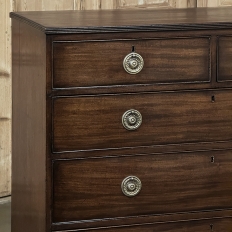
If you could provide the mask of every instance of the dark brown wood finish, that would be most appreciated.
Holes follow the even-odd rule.
[[[138,40],[107,41],[101,40],[97,41],[53,42],[53,78],[54,88],[63,88],[76,87],[95,86],[118,85],[163,83],[194,82],[210,82],[210,38],[185,38],[153,39]],[[128,74],[123,67],[123,61],[126,55],[132,52],[132,48],[143,57],[144,63],[144,67],[141,72],[136,75]]]
[[[13,19],[13,84],[13,104],[12,125],[13,129],[12,134],[12,200],[12,232],[16,232],[20,231],[27,232],[31,231],[38,232],[46,232],[46,216],[48,213],[46,210],[46,42],[44,34],[26,24],[21,23]]]
[[[195,89],[202,89],[219,88],[232,87],[232,82],[228,82],[226,83],[217,81],[217,60],[216,62],[217,54],[217,39],[218,35],[223,35],[225,36],[232,35],[232,31],[229,29],[225,30],[216,30],[211,31],[207,30],[201,31],[181,31],[181,37],[179,32],[170,32],[166,31],[161,33],[159,32],[143,32],[142,34],[144,38],[154,38],[158,40],[166,39],[167,40],[175,38],[193,38],[206,37],[210,38],[210,65],[208,73],[211,78],[211,82],[194,81],[196,82],[173,82],[159,83],[137,84],[133,83],[121,85],[96,86],[94,89],[91,84],[91,86],[82,87],[58,88],[52,89],[51,96],[69,95],[90,94],[115,93],[133,92],[156,91],[172,90]],[[129,33],[91,34],[78,34],[68,35],[70,34],[62,35],[57,35],[53,36],[54,43],[59,42],[64,42],[65,40],[69,42],[85,41],[98,41],[107,40],[111,41],[120,40],[125,41],[141,40],[141,33],[137,32]],[[122,61],[119,66],[122,68]],[[133,78],[130,74],[129,79]],[[74,81],[77,82],[77,76]],[[127,75],[126,71],[124,75]],[[66,67],[61,64],[64,68]],[[191,69],[192,62],[190,66]],[[135,80],[138,82],[140,80]],[[70,79],[69,77],[66,78]]]
[[[82,231],[87,231],[92,232],[96,231],[103,232],[125,232],[123,231],[132,232],[139,232],[143,231],[150,232],[158,231],[167,232],[187,232],[185,231],[192,232],[204,232],[212,232],[231,231],[232,229],[231,222],[232,218],[227,218],[225,219],[216,219],[208,220],[210,219],[200,220],[186,221],[178,222],[180,221],[174,222],[169,222],[165,224],[161,223],[150,224],[138,226],[134,225],[128,226],[124,226],[112,228],[102,228],[98,230],[93,229],[87,230],[80,230]],[[70,230],[64,230],[60,232],[71,232]],[[78,230],[72,230],[72,232],[75,232],[80,231]]]
[[[228,220],[232,220],[231,212],[232,214],[232,208],[227,210],[223,210],[203,211],[198,211],[179,213],[175,213],[151,215],[144,215],[140,217],[139,216],[129,217],[124,217],[116,218],[113,220],[109,218],[97,220],[97,219],[93,220],[75,221],[52,223],[52,230],[57,231],[69,230],[74,231],[77,229],[83,230],[87,230],[90,228],[96,228],[101,227],[104,223],[104,228],[112,228],[127,227],[134,225],[138,225],[138,221],[140,222],[139,225],[148,225],[163,224],[169,222],[183,222],[198,221],[204,219],[214,219],[212,220],[223,218],[227,218]]]
[[[51,58],[52,50],[52,45],[51,47],[52,40],[51,42],[52,38],[51,36],[46,36],[46,231],[50,232],[51,230],[51,224],[52,210],[51,206],[52,202],[52,196],[53,192],[52,187],[52,159],[51,155],[52,145],[52,116],[51,118],[52,112],[52,100],[50,96],[49,98],[50,91],[52,88],[52,56]]]
[[[34,12],[11,13],[13,21],[13,141],[12,232],[91,231],[113,232],[120,231],[163,231],[210,231],[231,232],[232,226],[232,170],[232,123],[231,104],[232,88],[230,62],[232,51],[232,8],[217,8],[162,10],[134,10]],[[125,56],[133,49],[144,58],[145,64],[143,69],[139,74],[133,75],[127,74],[123,69],[122,63]],[[137,196],[130,198],[124,196],[121,190],[121,182],[128,175],[138,176],[142,182],[142,190]],[[139,110],[143,118],[141,127],[135,131],[127,131],[122,125],[122,114],[129,109]]]
[[[231,167],[232,157],[232,151],[188,153],[161,155],[144,155],[140,156],[99,159],[55,161],[53,166],[54,184],[53,222],[62,222],[106,218],[133,216],[153,214],[169,213],[219,209],[232,208],[232,187],[231,183],[232,173]],[[121,188],[121,182],[128,176],[136,176],[141,180],[142,184],[141,192],[136,197],[128,197],[123,194]]]
[[[36,12],[31,12],[11,13],[11,17],[29,23],[48,34],[69,33],[83,33],[116,32],[152,31],[158,31],[195,30],[199,29],[203,30],[208,29],[225,29],[232,28],[232,22],[231,7],[227,7],[225,8],[206,8],[170,9],[166,9],[158,11],[154,11],[153,9],[141,10],[120,10],[82,11],[42,12],[44,11]]]
[[[191,142],[203,142],[231,140],[232,136],[232,115],[230,109],[232,105],[231,99],[232,95],[232,90],[222,91],[210,90],[212,91],[192,91],[178,92],[156,93],[147,93],[116,95],[54,98],[54,119],[53,126],[54,134],[53,151],[56,152],[80,150],[144,146],[159,144],[167,144]],[[135,131],[129,131],[124,128],[122,124],[122,117],[125,112],[131,109],[138,110],[142,116],[142,125]]]
[[[194,151],[198,152],[205,151],[217,151],[232,150],[232,141],[218,141],[216,142],[207,142],[189,143],[171,144],[147,146],[135,147],[120,148],[116,149],[93,150],[72,151],[68,152],[60,152],[51,154],[52,159],[67,159],[84,158],[103,157],[107,158],[108,157],[131,156],[135,154],[170,154],[184,152],[189,152]]]
[[[232,70],[231,66],[232,54],[232,36],[226,36],[228,37],[223,36],[218,38],[218,81],[232,81]]]

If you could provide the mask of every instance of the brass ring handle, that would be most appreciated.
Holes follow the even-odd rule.
[[[129,176],[125,178],[122,182],[121,187],[123,194],[129,197],[131,197],[135,196],[140,192],[142,185],[142,184],[139,178],[135,176]]]
[[[127,111],[123,114],[122,119],[122,123],[125,129],[130,130],[135,130],[139,128],[141,126],[142,122],[142,116],[139,111],[132,109],[131,109]]]
[[[133,52],[130,53],[125,57],[123,62],[123,66],[126,72],[130,74],[136,74],[140,72],[143,68],[144,64],[144,60],[143,60],[142,56],[137,53]]]

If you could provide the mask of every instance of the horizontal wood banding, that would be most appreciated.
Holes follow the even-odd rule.
[[[195,211],[186,213],[182,213],[150,215],[142,216],[126,217],[114,218],[108,219],[110,218],[93,220],[81,221],[76,221],[62,222],[52,223],[52,230],[55,231],[71,230],[80,229],[87,230],[90,228],[95,228],[100,227],[109,228],[126,227],[128,228],[137,225],[143,226],[144,225],[152,225],[168,223],[175,222],[175,223],[180,222],[190,222],[204,220],[211,220],[218,221],[215,219],[225,219],[231,220],[232,216],[232,208],[227,210],[223,210]]]
[[[143,231],[150,232],[158,231],[167,232],[184,232],[189,231],[187,232],[206,231],[208,232],[213,231],[231,231],[232,227],[231,226],[231,218],[218,218],[220,219],[216,219],[194,220],[190,221],[174,222],[169,222],[165,224],[161,223],[157,223],[144,225],[133,225],[127,226],[123,225],[119,227],[108,227],[99,229],[96,231],[103,232],[125,232],[123,231],[132,232],[139,232]],[[89,229],[85,230],[82,231],[85,231],[94,232],[97,230],[93,229]],[[63,230],[59,232],[70,232],[70,230]],[[72,230],[72,232],[76,232],[80,230]]]

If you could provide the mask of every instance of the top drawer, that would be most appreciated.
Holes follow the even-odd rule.
[[[184,38],[154,39],[128,40],[96,41],[65,41],[53,42],[53,88],[66,88],[96,86],[123,85],[141,84],[170,83],[176,83],[206,82],[210,82],[210,48],[209,37],[203,37],[199,38]],[[126,72],[123,65],[124,58],[133,51],[142,57],[144,64],[142,70],[138,73],[134,75]],[[126,62],[132,62],[130,68],[135,69],[139,64],[140,60],[133,63],[133,57]]]

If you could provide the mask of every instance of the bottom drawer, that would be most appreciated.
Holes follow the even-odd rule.
[[[178,222],[160,223],[145,225],[140,225],[126,226],[114,228],[106,228],[85,230],[81,230],[81,231],[96,232],[231,232],[232,230],[232,218],[227,218],[223,219],[219,219],[201,220],[197,221],[195,220],[184,222]],[[64,231],[59,231],[62,232],[69,232],[70,230],[62,230]],[[80,231],[78,230],[72,230],[74,232]]]

